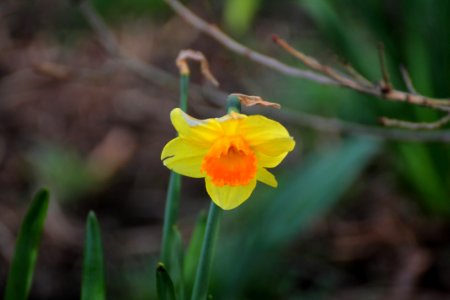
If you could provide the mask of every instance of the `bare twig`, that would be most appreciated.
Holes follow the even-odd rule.
[[[413,84],[410,76],[409,73],[406,68],[402,65],[401,64],[400,69],[401,73],[406,86],[409,92],[413,94],[418,94]]]
[[[441,130],[430,132],[414,132],[402,130],[391,129],[387,129],[347,122],[338,119],[328,118],[291,110],[284,108],[283,110],[277,111],[265,111],[265,114],[295,126],[299,126],[334,134],[348,134],[363,135],[390,140],[407,141],[438,142],[450,143],[450,131]],[[85,7],[81,12],[98,35],[101,43],[111,56],[117,59],[117,62],[126,67],[137,75],[145,80],[160,86],[172,89],[178,88],[179,80],[171,74],[163,70],[130,57],[125,57],[115,39],[104,38],[107,36],[113,36],[110,30],[93,9],[92,6],[84,2]],[[224,105],[227,94],[211,86],[202,87],[196,84],[190,84],[190,94],[195,100],[202,96],[214,105]],[[121,52],[120,58],[116,55]]]
[[[344,67],[350,75],[360,83],[365,86],[368,87],[373,87],[373,83],[370,81],[360,73],[351,65],[347,62],[343,62],[343,65]]]
[[[380,66],[381,71],[383,79],[381,89],[382,93],[385,94],[389,93],[392,89],[392,86],[390,82],[389,75],[385,59],[384,48],[384,46],[381,42],[378,46],[378,50]]]
[[[275,36],[273,38],[274,42],[280,46],[289,53],[300,60],[307,66],[324,74],[334,79],[342,86],[364,93],[381,97],[387,100],[403,102],[429,107],[440,110],[448,111],[448,106],[450,106],[450,100],[446,99],[435,99],[416,94],[413,94],[393,89],[390,85],[383,84],[380,88],[376,86],[370,86],[368,87],[361,84],[353,79],[342,74],[330,67],[325,65],[295,49],[282,39]],[[389,80],[387,77],[385,80]]]
[[[104,22],[98,16],[89,1],[83,1],[79,6],[81,12],[96,32],[103,46],[111,55],[116,56],[120,56],[121,52],[115,37]]]
[[[276,44],[280,46],[289,53],[302,62],[308,67],[312,69],[322,73],[338,82],[341,85],[361,92],[370,91],[370,87],[365,87],[344,75],[340,73],[332,68],[321,63],[314,58],[306,55],[290,46],[287,42],[277,36],[273,35],[272,39]]]
[[[435,109],[447,111],[448,109],[444,106],[450,106],[450,99],[436,99],[397,90],[383,91],[377,86],[369,88],[327,66],[320,64],[317,60],[306,56],[297,50],[295,56],[301,60],[309,67],[313,69],[317,72],[310,72],[286,65],[271,57],[263,55],[244,46],[229,37],[215,26],[207,23],[192,12],[176,0],[165,0],[174,10],[189,23],[196,28],[214,38],[224,46],[234,52],[249,58],[249,59],[278,71],[284,74],[314,81],[321,84],[334,85],[340,85],[361,92],[383,98],[384,99],[393,101],[406,102],[417,105],[431,107]],[[322,73],[326,76],[321,76],[318,72]],[[280,43],[281,39],[275,39]],[[294,51],[288,51],[294,55]],[[294,50],[291,46],[290,50]]]
[[[338,84],[334,80],[313,72],[292,67],[281,62],[280,61],[252,50],[242,45],[228,36],[215,26],[209,24],[194,14],[179,2],[175,0],[166,0],[167,3],[181,16],[189,23],[199,30],[209,35],[220,43],[234,52],[246,57],[249,59],[282,73],[287,75],[311,80],[320,83],[334,85]]]
[[[380,121],[383,125],[393,127],[399,127],[412,130],[433,130],[441,127],[445,125],[450,122],[450,114],[445,115],[445,116],[434,122],[412,122],[394,119],[384,117],[380,118]]]

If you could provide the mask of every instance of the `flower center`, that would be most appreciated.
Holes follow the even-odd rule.
[[[255,155],[246,142],[240,136],[235,136],[233,137],[223,137],[216,141],[204,158],[201,167],[201,171],[211,177],[212,183],[218,186],[222,186],[226,185],[233,186],[246,185],[255,177],[257,169],[257,160]]]

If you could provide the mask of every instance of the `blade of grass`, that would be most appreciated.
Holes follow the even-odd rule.
[[[13,259],[6,285],[5,300],[23,300],[27,299],[31,285],[37,257],[41,238],[44,224],[48,208],[49,196],[49,192],[45,189],[41,189],[36,194],[30,205],[19,232]]]
[[[104,267],[102,246],[100,228],[97,219],[94,213],[90,212],[87,219],[86,228],[86,236],[84,254],[82,286],[82,293],[81,300],[105,300],[105,290]]]
[[[174,279],[178,293],[178,298],[181,300],[185,300],[185,283],[183,270],[184,266],[184,253],[182,240],[181,233],[175,225],[173,228],[173,235],[174,239],[172,247],[173,247],[173,263],[174,267],[172,273],[176,275]]]
[[[214,202],[211,202],[204,236],[203,240],[202,247],[193,288],[191,300],[205,300],[207,296],[210,276],[214,252],[215,244],[217,238],[218,232],[222,211]]]
[[[176,299],[173,282],[172,281],[166,269],[162,263],[159,263],[157,268],[156,271],[157,291],[159,300],[174,300]]]
[[[206,212],[201,212],[198,218],[188,247],[185,254],[184,261],[184,277],[185,281],[186,295],[191,295],[192,291],[192,288],[195,276],[196,267],[197,267],[201,251],[202,242],[204,237],[206,227],[207,217]]]

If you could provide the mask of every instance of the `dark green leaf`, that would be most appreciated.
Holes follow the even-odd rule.
[[[81,300],[101,300],[105,299],[105,287],[102,244],[99,225],[96,217],[94,213],[90,212],[87,219],[86,230],[86,236],[84,254],[82,286],[82,293]]]
[[[167,271],[162,263],[159,263],[156,272],[157,289],[159,300],[176,300],[173,282],[172,281]]]
[[[18,237],[11,267],[8,277],[6,287],[5,300],[23,300],[27,299],[31,285],[38,252],[45,219],[47,213],[49,198],[49,192],[45,189],[41,189],[35,196],[23,221]]]
[[[188,247],[184,259],[184,276],[186,288],[186,295],[190,295],[192,291],[192,288],[200,256],[203,239],[205,233],[207,218],[206,212],[201,212],[198,218]]]

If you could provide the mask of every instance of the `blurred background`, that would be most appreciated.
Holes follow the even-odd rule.
[[[90,209],[96,212],[102,227],[107,274],[108,299],[155,299],[154,271],[159,253],[164,205],[169,172],[160,161],[161,148],[176,134],[169,121],[169,111],[178,104],[178,72],[174,61],[180,50],[190,48],[204,52],[225,94],[236,92],[255,95],[280,103],[286,110],[303,112],[375,126],[381,116],[411,120],[432,121],[439,117],[434,111],[386,101],[347,90],[282,75],[234,54],[187,24],[161,0],[92,0],[95,11],[106,23],[127,55],[154,67],[154,73],[143,78],[106,50],[78,7],[80,1],[30,0],[3,0],[0,7],[0,295],[3,291],[17,231],[32,194],[41,186],[47,186],[53,194],[30,299],[79,299],[85,217]],[[297,147],[274,172],[280,182],[277,190],[259,184],[251,199],[238,209],[224,214],[215,260],[212,293],[215,299],[450,299],[450,153],[448,144],[388,141],[361,136],[328,133],[301,126],[296,119],[278,119],[275,113],[272,117],[284,123],[297,142]],[[381,79],[376,44],[383,42],[392,81],[397,88],[406,90],[399,71],[400,64],[407,68],[417,90],[424,95],[448,98],[450,90],[450,2],[435,0],[367,0],[302,0],[280,1],[258,0],[184,0],[189,8],[245,45],[298,67],[302,66],[270,41],[274,33],[308,54],[339,68],[341,61],[348,61],[373,82]],[[186,246],[199,214],[209,206],[202,180],[185,178],[179,225]],[[207,97],[197,88],[188,113],[200,118],[220,116],[224,111],[224,99]],[[209,87],[193,62],[191,81],[197,85]],[[250,114],[257,111],[250,108],[245,111]],[[267,108],[259,113],[273,113]]]

